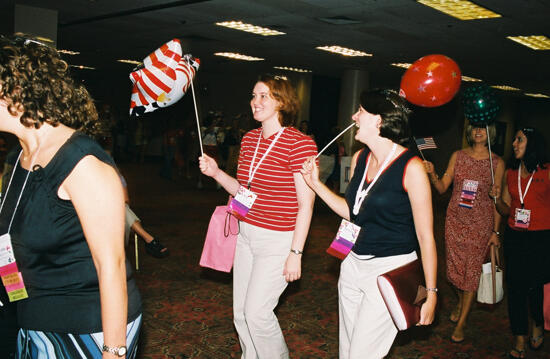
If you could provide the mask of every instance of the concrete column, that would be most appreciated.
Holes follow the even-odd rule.
[[[351,117],[357,110],[360,104],[359,99],[360,93],[369,88],[369,73],[363,70],[349,69],[344,71],[341,82],[340,97],[338,115],[338,125],[342,130],[351,124]],[[355,130],[351,129],[343,135],[346,152],[351,155],[354,147],[354,138]]]

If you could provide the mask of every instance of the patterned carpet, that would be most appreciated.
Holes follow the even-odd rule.
[[[227,202],[227,195],[221,190],[216,190],[213,182],[206,180],[202,190],[196,189],[196,180],[187,179],[165,180],[157,176],[159,167],[153,163],[140,164],[122,164],[121,169],[128,182],[132,208],[141,218],[144,227],[169,247],[171,254],[167,259],[156,259],[144,254],[143,241],[139,243],[139,271],[135,274],[144,302],[143,326],[138,359],[185,358],[241,358],[237,336],[232,324],[232,312],[231,275],[202,268],[198,264],[209,219],[214,207]],[[325,250],[330,243],[340,221],[318,200],[303,260],[303,277],[299,282],[291,284],[283,296],[277,312],[292,358],[338,358],[337,281],[340,261],[326,254]],[[512,343],[507,318],[505,301],[491,307],[475,304],[470,315],[464,344],[452,344],[449,339],[454,327],[447,318],[457,299],[444,279],[443,244],[443,224],[446,202],[446,197],[437,196],[434,201],[437,242],[440,255],[439,274],[439,307],[436,321],[431,327],[415,328],[399,334],[388,358],[395,359],[434,358],[505,358]],[[546,345],[540,352],[527,351],[528,358],[550,358],[550,345]],[[135,264],[133,243],[128,249],[128,255]]]

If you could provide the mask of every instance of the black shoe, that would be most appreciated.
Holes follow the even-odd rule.
[[[146,241],[145,246],[146,252],[152,256],[158,258],[164,258],[168,256],[169,254],[168,249],[164,246],[162,245],[158,239],[153,239],[152,241],[148,243]]]

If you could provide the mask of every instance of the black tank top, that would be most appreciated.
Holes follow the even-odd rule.
[[[97,143],[82,133],[75,132],[58,151],[44,168],[36,167],[30,174],[14,218],[10,233],[17,265],[22,274],[29,298],[18,301],[17,309],[19,326],[26,329],[82,334],[102,331],[98,278],[91,254],[78,217],[71,201],[63,200],[57,196],[57,190],[81,159],[88,155],[93,155],[103,162],[114,166],[114,162]],[[1,234],[6,233],[11,216],[28,171],[17,164],[12,171],[13,179],[8,194],[4,193],[5,204],[0,217],[0,226]],[[132,274],[131,266],[126,259],[128,302],[128,322],[133,321],[141,312],[141,299]]]
[[[360,255],[373,255],[377,257],[384,257],[410,253],[418,248],[411,207],[408,195],[404,188],[404,172],[407,165],[415,155],[408,150],[400,154],[382,173],[367,195],[357,215],[352,214],[356,194],[362,178],[365,174],[365,168],[369,149],[365,148],[358,156],[354,173],[346,190],[345,196],[350,212],[350,220],[362,228],[352,251]],[[370,182],[365,181],[364,188],[368,186]]]

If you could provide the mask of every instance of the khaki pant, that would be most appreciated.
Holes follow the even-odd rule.
[[[367,260],[359,259],[351,253],[342,261],[338,285],[339,295],[339,359],[376,359],[383,358],[390,350],[397,333],[397,329],[393,322],[377,286],[377,279],[379,275],[413,261],[417,258],[416,251],[408,254],[388,257],[377,257]]]
[[[293,231],[281,232],[266,229],[241,222],[234,261],[233,272],[233,299],[234,323],[239,337],[243,359],[254,359],[289,358],[288,350],[278,321],[273,311],[278,304],[279,298],[288,284],[283,275],[284,265],[288,257],[293,236]]]

